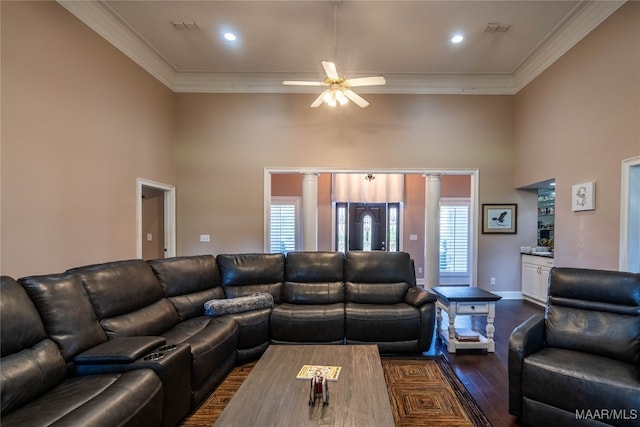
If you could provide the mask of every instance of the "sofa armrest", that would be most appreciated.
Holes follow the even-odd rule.
[[[437,297],[432,293],[425,290],[416,286],[412,286],[414,287],[409,288],[405,296],[405,302],[410,305],[417,308],[429,302],[434,303],[437,301]]]
[[[90,349],[75,356],[73,360],[76,365],[116,364],[124,364],[131,363],[144,356],[153,350],[166,343],[166,339],[162,337],[150,336],[138,336],[136,337],[120,337],[100,344],[91,348]]]
[[[520,419],[522,415],[522,366],[525,357],[543,348],[545,344],[545,320],[544,316],[540,314],[536,314],[515,328],[511,334],[509,342],[508,365],[509,387],[509,412]]]

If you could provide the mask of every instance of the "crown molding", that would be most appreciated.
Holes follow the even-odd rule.
[[[458,94],[513,95],[523,88],[620,7],[625,1],[612,0],[608,1],[584,1],[579,4],[572,15],[511,74],[458,74],[386,75],[387,85],[357,88],[359,93],[402,94]],[[318,75],[306,76],[287,74],[235,73],[196,73],[176,72],[174,68],[123,22],[111,13],[101,1],[91,0],[83,1],[57,0],[62,6],[170,89],[177,93],[316,93],[318,88],[301,86],[282,86],[282,80],[316,80]]]
[[[570,17],[566,23],[537,49],[527,59],[513,74],[516,94],[586,36],[627,1],[610,0],[612,1],[586,1],[577,6],[577,12]]]
[[[510,95],[515,94],[513,80],[510,75],[459,75],[434,74],[430,75],[385,75],[388,84],[381,86],[358,87],[358,93],[365,94],[477,94]],[[317,93],[319,89],[315,86],[283,86],[282,81],[287,80],[316,80],[318,76],[312,75],[233,73],[177,73],[173,89],[176,93]]]
[[[91,0],[87,1],[57,0],[62,6],[123,53],[167,87],[172,89],[176,74],[175,69],[161,57],[145,42],[136,34],[130,30],[127,26],[111,14],[100,2]]]

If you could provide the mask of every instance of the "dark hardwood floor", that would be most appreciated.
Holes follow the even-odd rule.
[[[496,303],[495,336],[496,350],[494,354],[478,350],[465,350],[452,354],[448,353],[446,347],[436,338],[428,354],[444,354],[460,379],[465,385],[494,427],[520,426],[516,419],[508,413],[508,344],[510,335],[515,327],[533,315],[545,313],[543,307],[521,300],[501,300]],[[480,320],[477,325],[483,331],[487,323]]]

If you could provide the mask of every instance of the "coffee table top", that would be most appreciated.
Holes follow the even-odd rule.
[[[217,420],[214,426],[355,426],[395,426],[377,345],[272,345],[268,348]],[[323,407],[321,398],[315,404],[309,405],[310,380],[295,379],[302,365],[342,366],[338,381],[328,381],[329,405]]]
[[[482,289],[476,287],[462,286],[440,286],[438,287],[434,287],[432,290],[437,296],[452,302],[468,302],[491,301],[499,301],[502,297]]]

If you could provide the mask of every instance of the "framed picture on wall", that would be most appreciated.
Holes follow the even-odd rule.
[[[482,204],[482,234],[517,234],[517,204]]]
[[[576,211],[595,210],[595,190],[594,192],[595,182],[593,181],[575,185],[572,186],[572,211]]]

